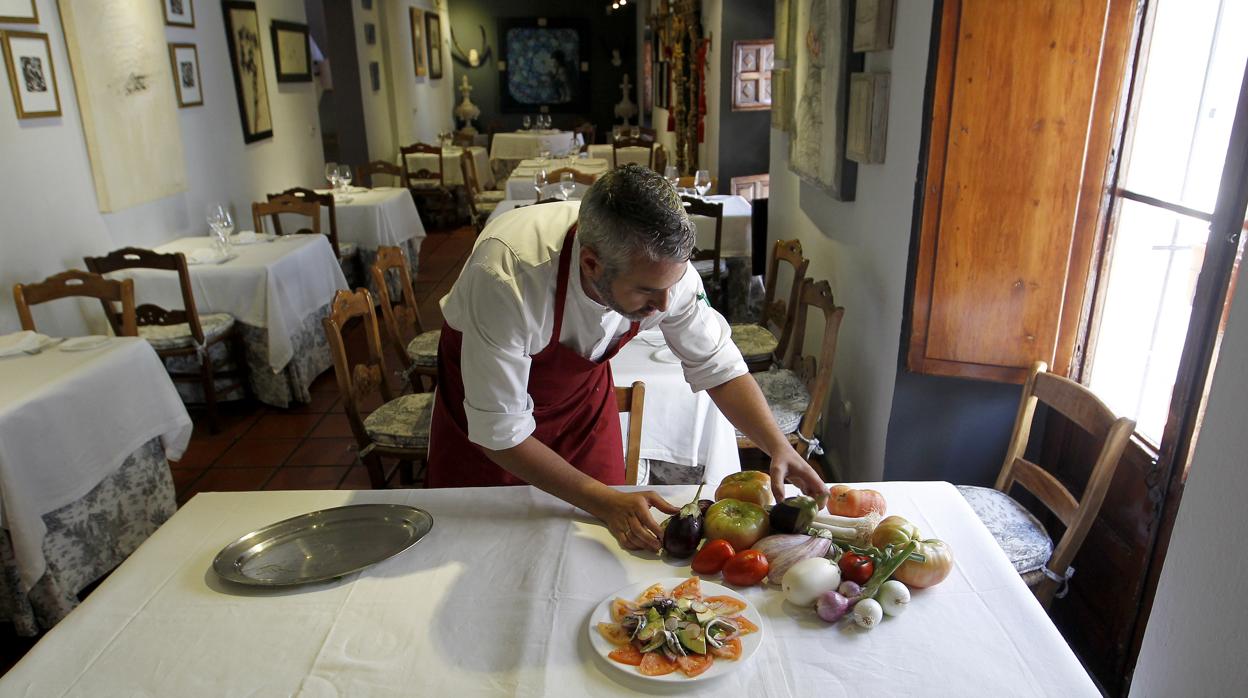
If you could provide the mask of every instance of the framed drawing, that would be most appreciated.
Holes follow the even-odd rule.
[[[442,48],[442,38],[440,30],[440,15],[434,12],[427,12],[425,16],[425,38],[427,47],[429,75],[430,79],[440,79],[443,75]]]
[[[0,22],[7,23],[22,23],[37,24],[39,20],[35,0],[0,0]]]
[[[275,66],[275,73],[278,82],[310,82],[312,79],[308,29],[307,25],[273,19],[271,23],[271,34]]]
[[[756,40],[733,42],[733,84],[732,111],[753,111],[770,109],[772,104],[772,79],[771,74],[773,67],[774,45],[772,40]]]
[[[804,180],[821,188],[838,200],[853,200],[856,186],[856,164],[845,156],[845,142],[849,73],[861,69],[862,57],[849,51],[852,25],[849,0],[793,0],[790,10],[794,29],[792,36],[804,38],[791,44],[792,88],[793,116],[793,132],[790,142],[790,168]]]
[[[195,24],[193,6],[193,0],[162,0],[164,11],[164,20],[166,25],[193,28]]]
[[[855,73],[850,76],[849,101],[849,110],[847,122],[846,153],[849,159],[864,164],[884,162],[885,158],[889,80],[889,73]]]
[[[169,43],[169,51],[177,99],[179,108],[203,105],[203,99],[197,49],[196,44],[186,43]]]
[[[58,88],[50,55],[50,46],[47,34],[16,31],[0,32],[0,41],[3,45],[3,53],[18,118],[29,118],[61,116]]]
[[[427,75],[426,48],[424,37],[424,11],[412,6],[409,10],[410,29],[412,44],[414,71],[416,77],[423,77]]]
[[[854,12],[853,51],[858,52],[885,50],[892,48],[893,38],[894,0],[856,0]]]
[[[247,0],[223,0],[224,22],[245,144],[272,137],[272,121],[268,98],[259,32],[258,17],[255,2]]]
[[[588,22],[580,19],[548,18],[499,19],[499,33],[502,64],[506,67],[500,73],[500,90],[502,111],[512,113],[542,111],[561,113],[583,113],[589,111],[589,73],[584,68],[590,53]]]

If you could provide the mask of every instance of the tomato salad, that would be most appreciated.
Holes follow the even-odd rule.
[[[658,676],[680,671],[690,678],[698,676],[711,667],[716,659],[737,660],[743,651],[740,636],[758,631],[758,627],[740,615],[746,608],[745,602],[730,596],[702,596],[699,577],[694,576],[676,586],[669,595],[660,583],[650,586],[634,601],[617,598],[610,605],[612,623],[602,622],[597,625],[600,635],[617,647],[606,656],[613,661],[637,667],[640,673],[647,676]]]

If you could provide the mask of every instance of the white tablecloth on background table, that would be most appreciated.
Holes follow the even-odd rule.
[[[604,159],[613,167],[633,163],[645,166],[650,166],[650,149],[636,146],[631,146],[620,148],[619,157],[619,163],[615,162],[615,154],[612,144],[591,144],[588,149],[591,157]]]
[[[334,205],[340,244],[350,242],[366,249],[374,249],[384,245],[394,246],[408,240],[427,237],[411,194],[406,188],[384,187],[369,189],[353,187],[349,193],[337,196]],[[322,231],[327,230],[328,222],[327,214],[323,212]],[[316,190],[326,194],[329,190]]]
[[[446,170],[443,179],[445,186],[460,186],[464,185],[460,161],[464,148],[457,146],[447,146],[442,148],[443,156],[442,161]],[[469,147],[475,165],[479,185],[486,189],[492,189],[495,182],[493,172],[489,162],[490,156],[485,147],[479,146]],[[428,153],[416,153],[408,156],[409,171],[413,173],[423,169],[432,172],[438,171],[438,157]],[[395,163],[402,166],[401,156],[396,154]]]
[[[0,680],[0,692],[7,695],[304,696],[477,695],[575,696],[630,695],[655,690],[638,678],[614,670],[591,649],[586,631],[594,608],[618,588],[689,573],[689,567],[620,549],[602,525],[555,498],[527,486],[471,489],[212,493],[197,495]],[[741,590],[763,617],[761,647],[729,679],[681,684],[681,694],[764,696],[1100,696],[1090,678],[981,522],[948,482],[870,484],[886,496],[890,512],[909,518],[926,534],[948,541],[956,556],[955,568],[940,586],[915,591],[906,615],[886,619],[871,632],[825,624],[810,612],[785,605],[776,587]],[[263,590],[225,586],[210,569],[214,554],[239,536],[282,519],[322,508],[371,502],[417,505],[433,515],[433,529],[421,543],[388,561],[333,582],[296,588]],[[655,487],[669,501],[681,505],[693,497],[695,486]]]
[[[267,329],[270,367],[279,373],[293,357],[292,334],[309,314],[327,305],[337,290],[349,288],[326,235],[287,235],[270,242],[261,241],[247,245],[233,245],[233,251],[238,257],[222,264],[189,265],[192,289],[199,313],[230,313],[240,322]],[[181,290],[175,272],[133,269],[113,273],[108,276],[135,278],[136,304],[152,303],[168,308],[182,308]],[[180,252],[190,255],[193,250],[213,247],[209,237],[186,237],[158,246],[155,250],[163,253]]]
[[[191,433],[191,421],[160,359],[146,341],[136,338],[110,338],[102,348],[69,353],[52,346],[38,354],[0,358],[0,521],[10,534],[24,590],[44,575],[43,537],[46,532],[42,516],[85,496],[145,442],[160,437],[168,455],[176,460],[184,452]]]
[[[529,131],[503,132],[494,134],[490,152],[490,160],[517,160],[536,157],[543,150],[549,150],[553,156],[566,151],[572,151],[580,148],[580,134],[568,131],[548,130],[533,130]]]
[[[666,346],[662,331],[656,329],[643,332],[626,344],[610,362],[615,385],[626,387],[639,380],[646,383],[640,458],[661,460],[685,466],[705,465],[706,482],[716,485],[724,476],[741,470],[734,429],[704,391],[694,393],[685,380],[681,365],[655,359],[654,355]]]
[[[705,197],[708,202],[724,204],[724,216],[721,240],[721,257],[751,257],[751,225],[752,205],[744,197],[733,195],[713,195]],[[697,228],[697,246],[702,249],[708,249],[713,246],[715,227],[713,219],[703,216],[692,216]]]
[[[506,183],[506,198],[521,200],[525,199],[534,200],[534,175],[542,168],[548,173],[560,169],[569,168],[596,178],[608,171],[608,164],[606,160],[570,158],[572,159],[550,159],[544,166],[537,160],[529,159],[521,161],[512,172]]]

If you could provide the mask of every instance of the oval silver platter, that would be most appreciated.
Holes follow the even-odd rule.
[[[319,510],[281,521],[245,535],[226,546],[217,554],[212,565],[215,572],[224,579],[241,584],[260,586],[290,586],[334,579],[366,568],[404,551],[419,541],[433,528],[433,518],[427,511],[409,506],[389,504],[361,504]]]

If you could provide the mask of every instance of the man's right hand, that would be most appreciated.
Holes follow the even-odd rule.
[[[657,552],[661,549],[663,530],[650,514],[650,507],[655,508],[670,515],[678,514],[679,508],[669,503],[654,491],[623,492],[612,490],[605,494],[600,504],[591,513],[603,520],[610,532],[624,549]]]

